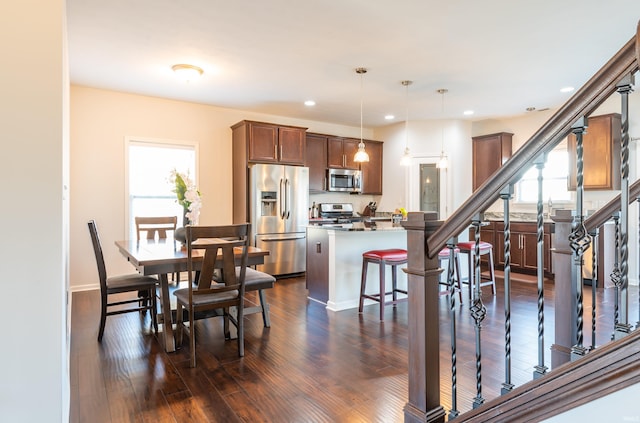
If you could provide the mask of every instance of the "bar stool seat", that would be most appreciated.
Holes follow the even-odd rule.
[[[397,288],[397,266],[407,263],[407,251],[403,249],[386,249],[382,250],[371,250],[363,253],[363,261],[359,307],[359,313],[363,313],[364,298],[376,301],[380,304],[380,320],[384,320],[384,305],[394,305],[398,303],[407,301],[407,297],[398,299],[397,294],[399,293],[407,295],[407,291]],[[375,294],[365,294],[366,288],[367,271],[369,263],[374,263],[379,265],[379,293]],[[387,292],[386,287],[385,275],[386,265],[390,265],[392,267],[391,271],[392,275],[392,287],[391,291]],[[386,301],[386,295],[392,295],[392,301]]]
[[[458,255],[460,251],[459,248],[454,248],[454,272],[453,277],[457,286],[454,287],[454,291],[458,291],[460,303],[462,303],[462,299],[461,276],[459,262],[459,257]],[[450,252],[449,248],[444,248],[439,252],[438,257],[440,266],[442,266],[442,261],[450,259]],[[444,273],[445,277],[445,281],[440,281],[440,285],[448,287],[446,291],[441,291],[440,295],[446,295],[451,294],[449,289],[449,285],[447,279],[447,271],[446,268]]]
[[[489,276],[483,275],[481,274],[479,283],[481,288],[484,286],[491,286],[493,296],[496,292],[495,281],[495,273],[493,253],[493,248],[492,244],[484,241],[480,241],[479,248],[479,256],[488,255]],[[468,257],[468,277],[465,282],[469,284],[469,299],[471,300],[475,282],[474,280],[475,276],[473,268],[475,257],[475,241],[469,241],[467,242],[461,242],[457,244],[459,250],[459,254],[466,254]]]

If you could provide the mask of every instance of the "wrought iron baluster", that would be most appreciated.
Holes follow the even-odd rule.
[[[617,90],[621,97],[621,189],[620,228],[620,291],[620,312],[619,317],[614,334],[614,339],[619,339],[627,335],[631,332],[631,326],[629,323],[628,308],[629,304],[628,289],[628,244],[629,222],[629,124],[628,101],[629,93],[633,91],[634,76],[630,73],[617,84]]]
[[[583,256],[584,252],[589,247],[591,240],[584,225],[583,198],[584,189],[583,180],[583,134],[587,125],[587,121],[586,117],[581,117],[572,127],[572,131],[576,137],[577,172],[576,176],[576,214],[573,224],[572,232],[569,238],[570,243],[573,253],[573,261],[575,269],[576,307],[577,330],[576,343],[571,349],[571,359],[575,360],[585,355],[587,351],[583,344],[583,278],[582,274]]]
[[[537,303],[538,309],[538,363],[534,368],[533,377],[536,379],[544,375],[548,369],[545,365],[544,358],[544,268],[544,227],[543,204],[543,171],[548,155],[544,154],[534,161],[538,171],[537,184],[538,191],[537,212],[537,281],[538,299]]]
[[[481,357],[481,324],[486,315],[486,308],[482,302],[480,259],[480,239],[481,215],[476,213],[472,220],[472,225],[475,230],[474,273],[475,290],[470,309],[471,314],[475,322],[476,354],[476,386],[477,394],[473,402],[474,409],[482,405],[485,401],[482,396]]]
[[[614,221],[615,235],[615,246],[613,270],[610,275],[611,280],[615,287],[614,310],[614,325],[611,339],[615,339],[615,333],[619,320],[619,296],[621,280],[619,265],[619,253],[620,249],[619,246],[620,236],[619,232],[620,224],[619,226],[620,212],[615,212],[612,217]]]
[[[455,260],[457,260],[455,249],[458,241],[456,236],[446,244],[449,251],[448,268],[447,277],[450,301],[451,335],[451,372],[452,376],[451,383],[452,396],[451,409],[448,416],[448,420],[452,420],[460,414],[457,408],[457,355],[456,332],[455,290],[456,286],[454,282],[454,278]],[[460,278],[459,273],[457,278]]]
[[[592,317],[591,350],[596,349],[596,302],[598,278],[598,249],[599,229],[595,228],[590,234],[592,241],[592,276],[591,280],[592,292]]]
[[[514,386],[511,382],[511,305],[510,301],[511,297],[511,257],[510,253],[511,247],[510,235],[511,236],[509,203],[513,195],[513,185],[509,184],[501,191],[500,196],[504,204],[504,215],[503,219],[504,223],[504,287],[505,338],[505,381],[502,385],[501,394],[509,393]]]

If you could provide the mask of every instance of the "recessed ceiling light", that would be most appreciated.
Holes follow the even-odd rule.
[[[172,69],[177,76],[181,79],[187,82],[195,79],[199,77],[203,74],[203,69],[197,66],[186,64],[177,64],[172,66]]]
[[[312,100],[308,100],[304,102],[304,105],[307,106],[312,107],[310,106],[315,106],[316,104],[316,102]]]
[[[474,113],[474,111],[472,110],[467,110],[462,113],[467,116],[475,114]]]
[[[395,116],[390,114],[389,115],[385,115],[385,120],[391,120],[395,118]]]
[[[570,92],[574,90],[574,87],[568,86],[566,87],[564,87],[560,89],[560,92],[565,93],[566,93]]]

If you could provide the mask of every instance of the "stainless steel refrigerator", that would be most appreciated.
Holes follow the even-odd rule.
[[[249,184],[250,190],[249,213],[251,224],[253,242],[256,247],[270,251],[270,255],[265,257],[265,263],[257,269],[273,275],[284,275],[305,272],[306,268],[306,228],[308,224],[309,182],[309,171],[308,167],[264,164],[252,164],[249,169]]]

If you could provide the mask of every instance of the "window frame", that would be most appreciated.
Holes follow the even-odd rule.
[[[563,199],[551,198],[552,203],[565,205],[572,204],[575,200],[575,191],[568,190],[569,167],[567,163],[567,172],[565,180],[565,187],[566,191],[569,195],[569,199]],[[517,204],[526,205],[537,204],[537,199],[534,201],[522,200],[521,195],[522,190],[521,185],[523,181],[523,177],[514,184],[514,203]],[[556,151],[559,152],[568,153],[566,149],[566,143],[561,143],[549,153]],[[548,160],[547,160],[543,169],[543,179],[549,180],[544,178],[544,172],[547,168],[548,164]],[[549,198],[543,198],[543,202],[545,203],[549,202]],[[535,167],[532,163],[531,168]],[[537,196],[537,188],[536,190],[536,198]],[[553,179],[560,179],[558,178],[550,178]],[[536,180],[537,178],[537,171],[536,173]]]
[[[149,147],[173,148],[182,149],[193,149],[194,153],[194,175],[190,175],[197,187],[198,186],[199,176],[199,145],[196,141],[139,137],[133,136],[125,136],[124,141],[124,203],[125,239],[129,239],[130,235],[135,228],[134,217],[130,215],[129,169],[130,163],[129,150],[132,145],[145,145]]]

